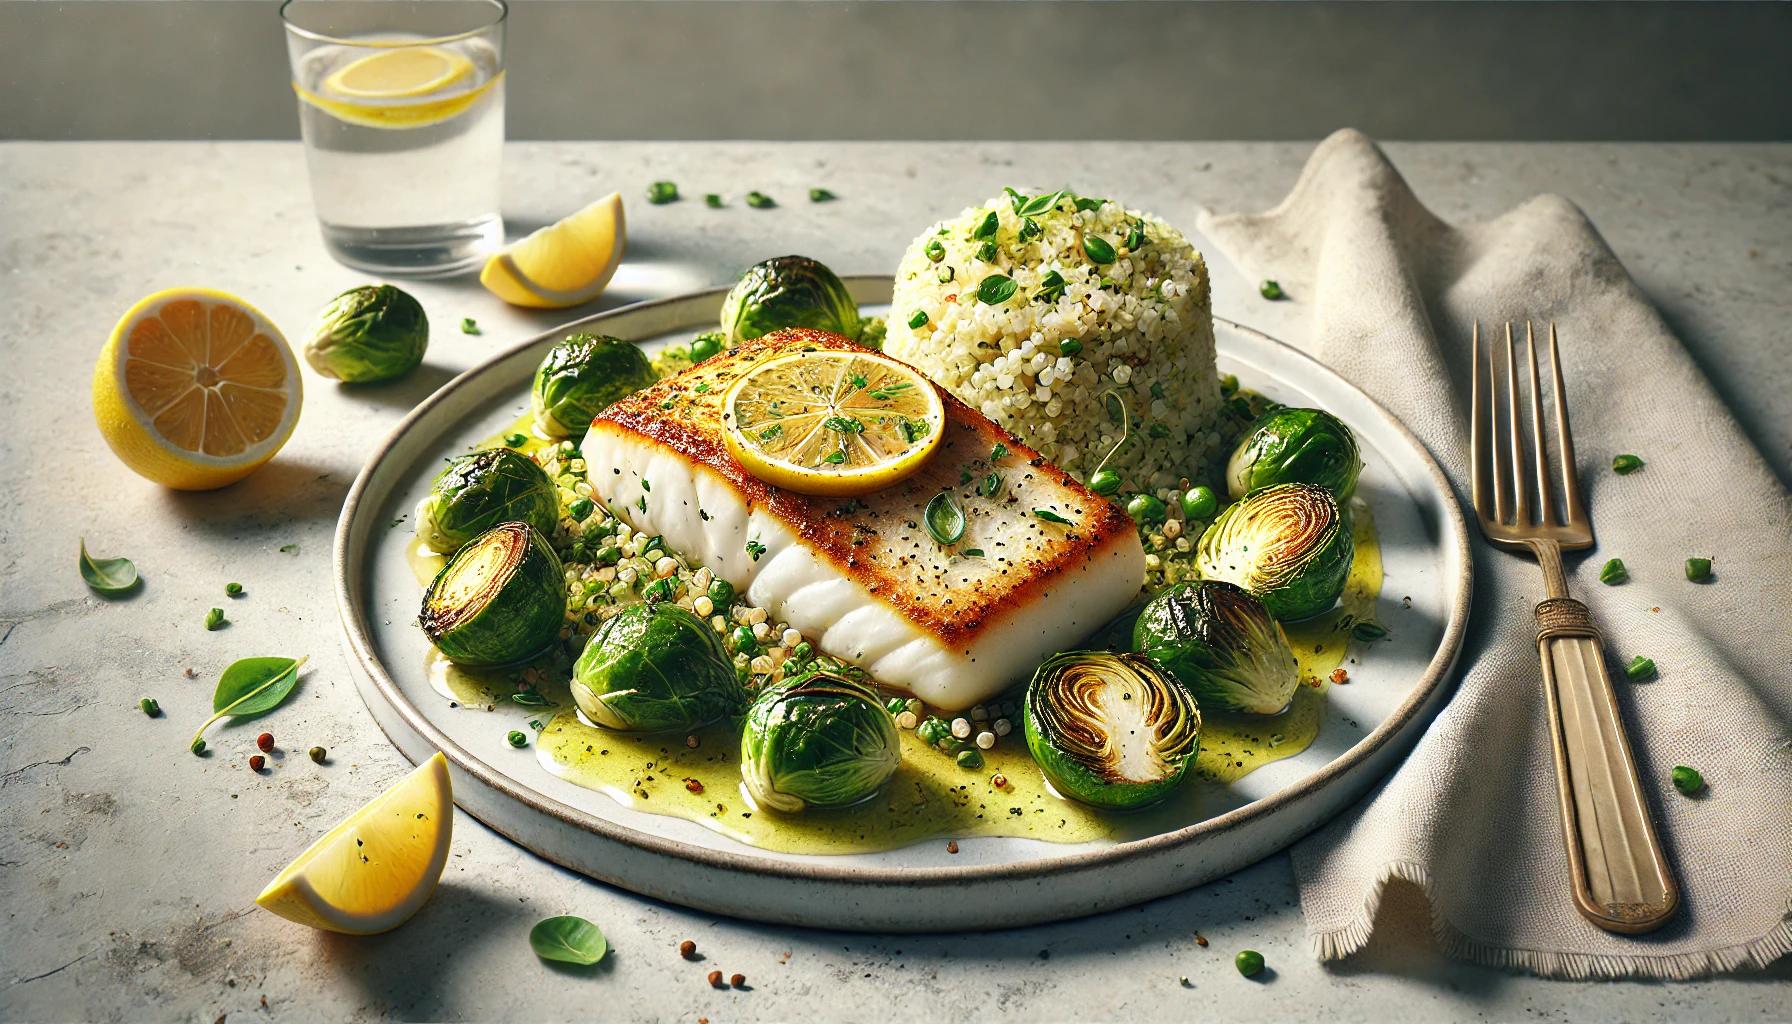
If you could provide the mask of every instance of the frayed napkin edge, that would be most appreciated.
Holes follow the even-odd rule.
[[[1783,919],[1763,937],[1748,943],[1704,951],[1666,955],[1610,955],[1509,948],[1482,942],[1460,932],[1439,910],[1431,875],[1422,864],[1400,861],[1386,864],[1354,920],[1339,929],[1308,931],[1320,961],[1342,960],[1362,950],[1368,944],[1387,883],[1399,879],[1418,885],[1425,895],[1435,941],[1442,952],[1454,958],[1492,967],[1521,969],[1543,977],[1581,980],[1647,977],[1664,980],[1689,980],[1732,971],[1745,965],[1760,969],[1792,951],[1792,901],[1788,901]]]

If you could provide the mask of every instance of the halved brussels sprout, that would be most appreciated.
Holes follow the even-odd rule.
[[[523,660],[540,652],[556,639],[565,615],[567,596],[562,577],[562,563],[545,538],[526,522],[506,522],[486,532],[461,547],[436,576],[424,595],[419,621],[427,638],[448,658],[458,664],[477,667],[505,665]]]
[[[899,736],[890,713],[865,686],[831,673],[816,671],[763,688],[748,709],[742,737],[742,774],[747,790],[759,806],[783,813],[798,813],[808,806],[830,807],[854,803],[874,793],[893,775],[900,762]]]
[[[1231,711],[1271,715],[1285,708],[1299,683],[1298,663],[1282,628],[1259,599],[1231,583],[1215,580],[1182,582],[1149,602],[1133,627],[1133,650],[1152,658],[1181,682],[1204,711]]]
[[[536,425],[551,437],[583,437],[593,419],[611,404],[658,381],[649,359],[634,344],[612,337],[580,333],[569,336],[554,347],[539,366],[532,386],[532,406]]]
[[[864,328],[857,307],[843,282],[825,264],[803,256],[786,256],[768,260],[750,267],[726,297],[721,314],[721,327],[727,334],[727,345],[734,345],[785,328],[806,328],[827,331],[858,341]]]
[[[547,537],[553,535],[559,519],[558,496],[553,482],[535,461],[512,449],[500,448],[483,450],[453,458],[432,483],[430,492],[415,509],[415,532],[431,550],[450,555],[473,538],[502,522],[523,521]]]
[[[1202,719],[1196,701],[1175,677],[1145,655],[1078,651],[1052,656],[1036,672],[1025,694],[1023,726],[1030,751],[1051,784],[1063,795],[1099,807],[1122,809],[1139,807],[1163,798],[1177,786],[1198,752]]]
[[[1227,489],[1234,500],[1266,487],[1286,483],[1306,483],[1328,488],[1343,506],[1354,492],[1363,463],[1353,432],[1338,418],[1323,410],[1285,407],[1271,411],[1254,422],[1229,458],[1226,471]]]
[[[1304,619],[1330,609],[1344,588],[1354,554],[1350,527],[1332,493],[1322,486],[1298,483],[1277,485],[1255,492],[1227,508],[1203,534],[1197,548],[1197,565],[1202,578],[1230,581],[1257,596],[1278,620]]]
[[[716,631],[693,613],[672,603],[634,604],[598,626],[574,666],[571,690],[575,702],[588,718],[603,727],[631,731],[690,729],[740,711],[749,698]]]
[[[382,381],[403,375],[421,362],[427,349],[429,329],[426,314],[415,298],[392,285],[360,286],[338,295],[322,310],[306,334],[303,350],[306,361],[318,374],[352,383]]]

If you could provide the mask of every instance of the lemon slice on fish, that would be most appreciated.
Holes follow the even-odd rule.
[[[730,386],[723,399],[724,439],[731,454],[754,476],[777,487],[803,493],[841,497],[862,495],[888,487],[918,471],[937,448],[944,433],[944,407],[936,387],[916,369],[873,352],[829,351],[796,352],[756,365]]]
[[[451,785],[444,756],[437,753],[392,787],[343,821],[282,870],[256,899],[257,904],[282,917],[311,927],[351,934],[374,934],[392,929],[411,917],[433,893],[445,865],[451,840],[453,816]]]

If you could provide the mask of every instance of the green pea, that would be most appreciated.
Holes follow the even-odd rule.
[[[790,660],[799,664],[805,663],[814,657],[814,650],[813,645],[806,641],[801,641],[791,651]]]
[[[514,449],[523,447],[527,443],[528,437],[521,433],[510,433],[505,435],[503,439],[506,447]]]
[[[647,191],[647,199],[652,204],[659,205],[669,203],[678,199],[678,189],[675,183],[667,181],[659,181],[651,184]]]
[[[1059,344],[1059,351],[1062,356],[1074,356],[1079,354],[1083,351],[1084,347],[1082,343],[1075,338],[1062,340]]]
[[[1242,975],[1249,977],[1257,974],[1263,970],[1265,963],[1263,955],[1259,952],[1247,949],[1238,953],[1235,959],[1235,965]]]
[[[918,329],[925,325],[929,322],[929,316],[924,310],[917,310],[908,318],[907,323],[910,329]]]
[[[730,648],[734,653],[751,655],[757,651],[757,640],[752,629],[745,625],[734,627],[730,634]]]
[[[1260,286],[1260,294],[1266,299],[1274,301],[1284,298],[1285,294],[1279,283],[1273,280],[1264,280]]]
[[[748,206],[757,209],[767,209],[775,207],[776,203],[770,196],[757,191],[751,191],[744,197]]]
[[[903,713],[906,709],[907,703],[906,699],[898,697],[893,697],[886,700],[885,705],[886,709],[890,714],[894,715]]]
[[[675,578],[668,577],[656,580],[644,589],[642,593],[643,600],[649,603],[657,603],[675,600],[677,595],[678,585]]]
[[[611,545],[604,545],[595,552],[594,560],[597,564],[607,566],[616,564],[621,560],[622,554],[618,547]]]
[[[812,188],[809,192],[810,201],[815,203],[831,201],[837,197],[829,190],[822,188]]]
[[[1225,374],[1220,377],[1219,384],[1222,395],[1230,395],[1238,391],[1240,387],[1240,382],[1238,377],[1234,374]]]
[[[1599,580],[1608,585],[1615,585],[1620,584],[1628,580],[1628,573],[1621,559],[1612,558],[1602,568],[1599,574]]]
[[[950,736],[950,726],[942,719],[930,716],[920,724],[917,730],[918,737],[925,743],[930,746],[934,745]]]
[[[955,761],[959,767],[969,770],[975,770],[981,768],[985,762],[980,750],[973,748],[961,750],[956,754]]]
[[[589,518],[595,509],[595,504],[591,499],[582,497],[570,503],[568,507],[569,516],[575,521],[582,522]]]
[[[1113,470],[1101,469],[1092,474],[1089,480],[1089,489],[1098,495],[1111,496],[1115,494],[1121,489],[1123,481],[1119,474]]]
[[[1196,521],[1210,521],[1218,510],[1218,500],[1216,494],[1209,486],[1198,485],[1189,489],[1181,498],[1182,511],[1186,519]]]
[[[702,335],[692,341],[690,348],[690,356],[693,363],[700,363],[718,354],[722,349],[722,344],[720,339],[712,335]]]
[[[244,588],[240,583],[234,582],[226,583],[225,592],[227,596],[234,597],[240,596],[243,592]]]
[[[1695,795],[1705,788],[1705,782],[1700,772],[1688,766],[1677,766],[1672,769],[1671,780],[1675,788],[1684,795],[1689,796]]]
[[[1711,573],[1712,560],[1708,558],[1693,557],[1686,560],[1685,571],[1687,579],[1691,581],[1701,581],[1710,577]]]
[[[159,703],[155,698],[145,697],[140,702],[140,707],[145,714],[151,717],[156,717],[160,715]]]
[[[924,253],[931,262],[937,263],[943,260],[946,252],[943,245],[937,238],[929,242],[924,248]]]
[[[731,583],[724,579],[717,578],[712,581],[707,589],[707,594],[718,612],[725,612],[732,607],[735,599],[735,589]]]
[[[513,730],[508,733],[507,739],[511,746],[518,748],[526,746],[528,742],[528,738],[523,732]]]
[[[1629,454],[1621,454],[1614,457],[1612,464],[1613,471],[1620,475],[1627,475],[1643,467],[1645,463],[1639,457]]]
[[[205,617],[204,626],[210,632],[221,628],[228,623],[221,608],[213,608],[209,610]]]
[[[720,194],[711,193],[705,195],[705,202],[708,207],[713,208],[723,208],[725,204],[723,198]]]
[[[1148,525],[1163,522],[1167,515],[1167,507],[1162,500],[1153,495],[1142,493],[1134,496],[1127,502],[1126,511],[1135,522],[1141,525]]]
[[[1656,667],[1652,659],[1637,655],[1630,664],[1626,667],[1625,672],[1628,678],[1632,680],[1639,680],[1647,678],[1656,672]]]

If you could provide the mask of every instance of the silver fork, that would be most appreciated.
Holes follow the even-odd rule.
[[[1586,607],[1569,596],[1560,552],[1591,548],[1595,538],[1578,483],[1554,323],[1550,327],[1550,356],[1563,505],[1559,511],[1549,469],[1534,334],[1527,321],[1532,472],[1526,473],[1519,379],[1510,322],[1505,325],[1505,418],[1499,416],[1501,380],[1493,344],[1483,365],[1478,321],[1474,327],[1471,453],[1473,498],[1481,529],[1491,543],[1506,550],[1530,550],[1541,567],[1548,595],[1534,610],[1540,628],[1537,637],[1551,731],[1563,829],[1577,908],[1590,922],[1609,931],[1634,934],[1656,930],[1678,911],[1679,895],[1648,810],[1618,709],[1599,634]],[[1535,476],[1535,505],[1526,477]]]

